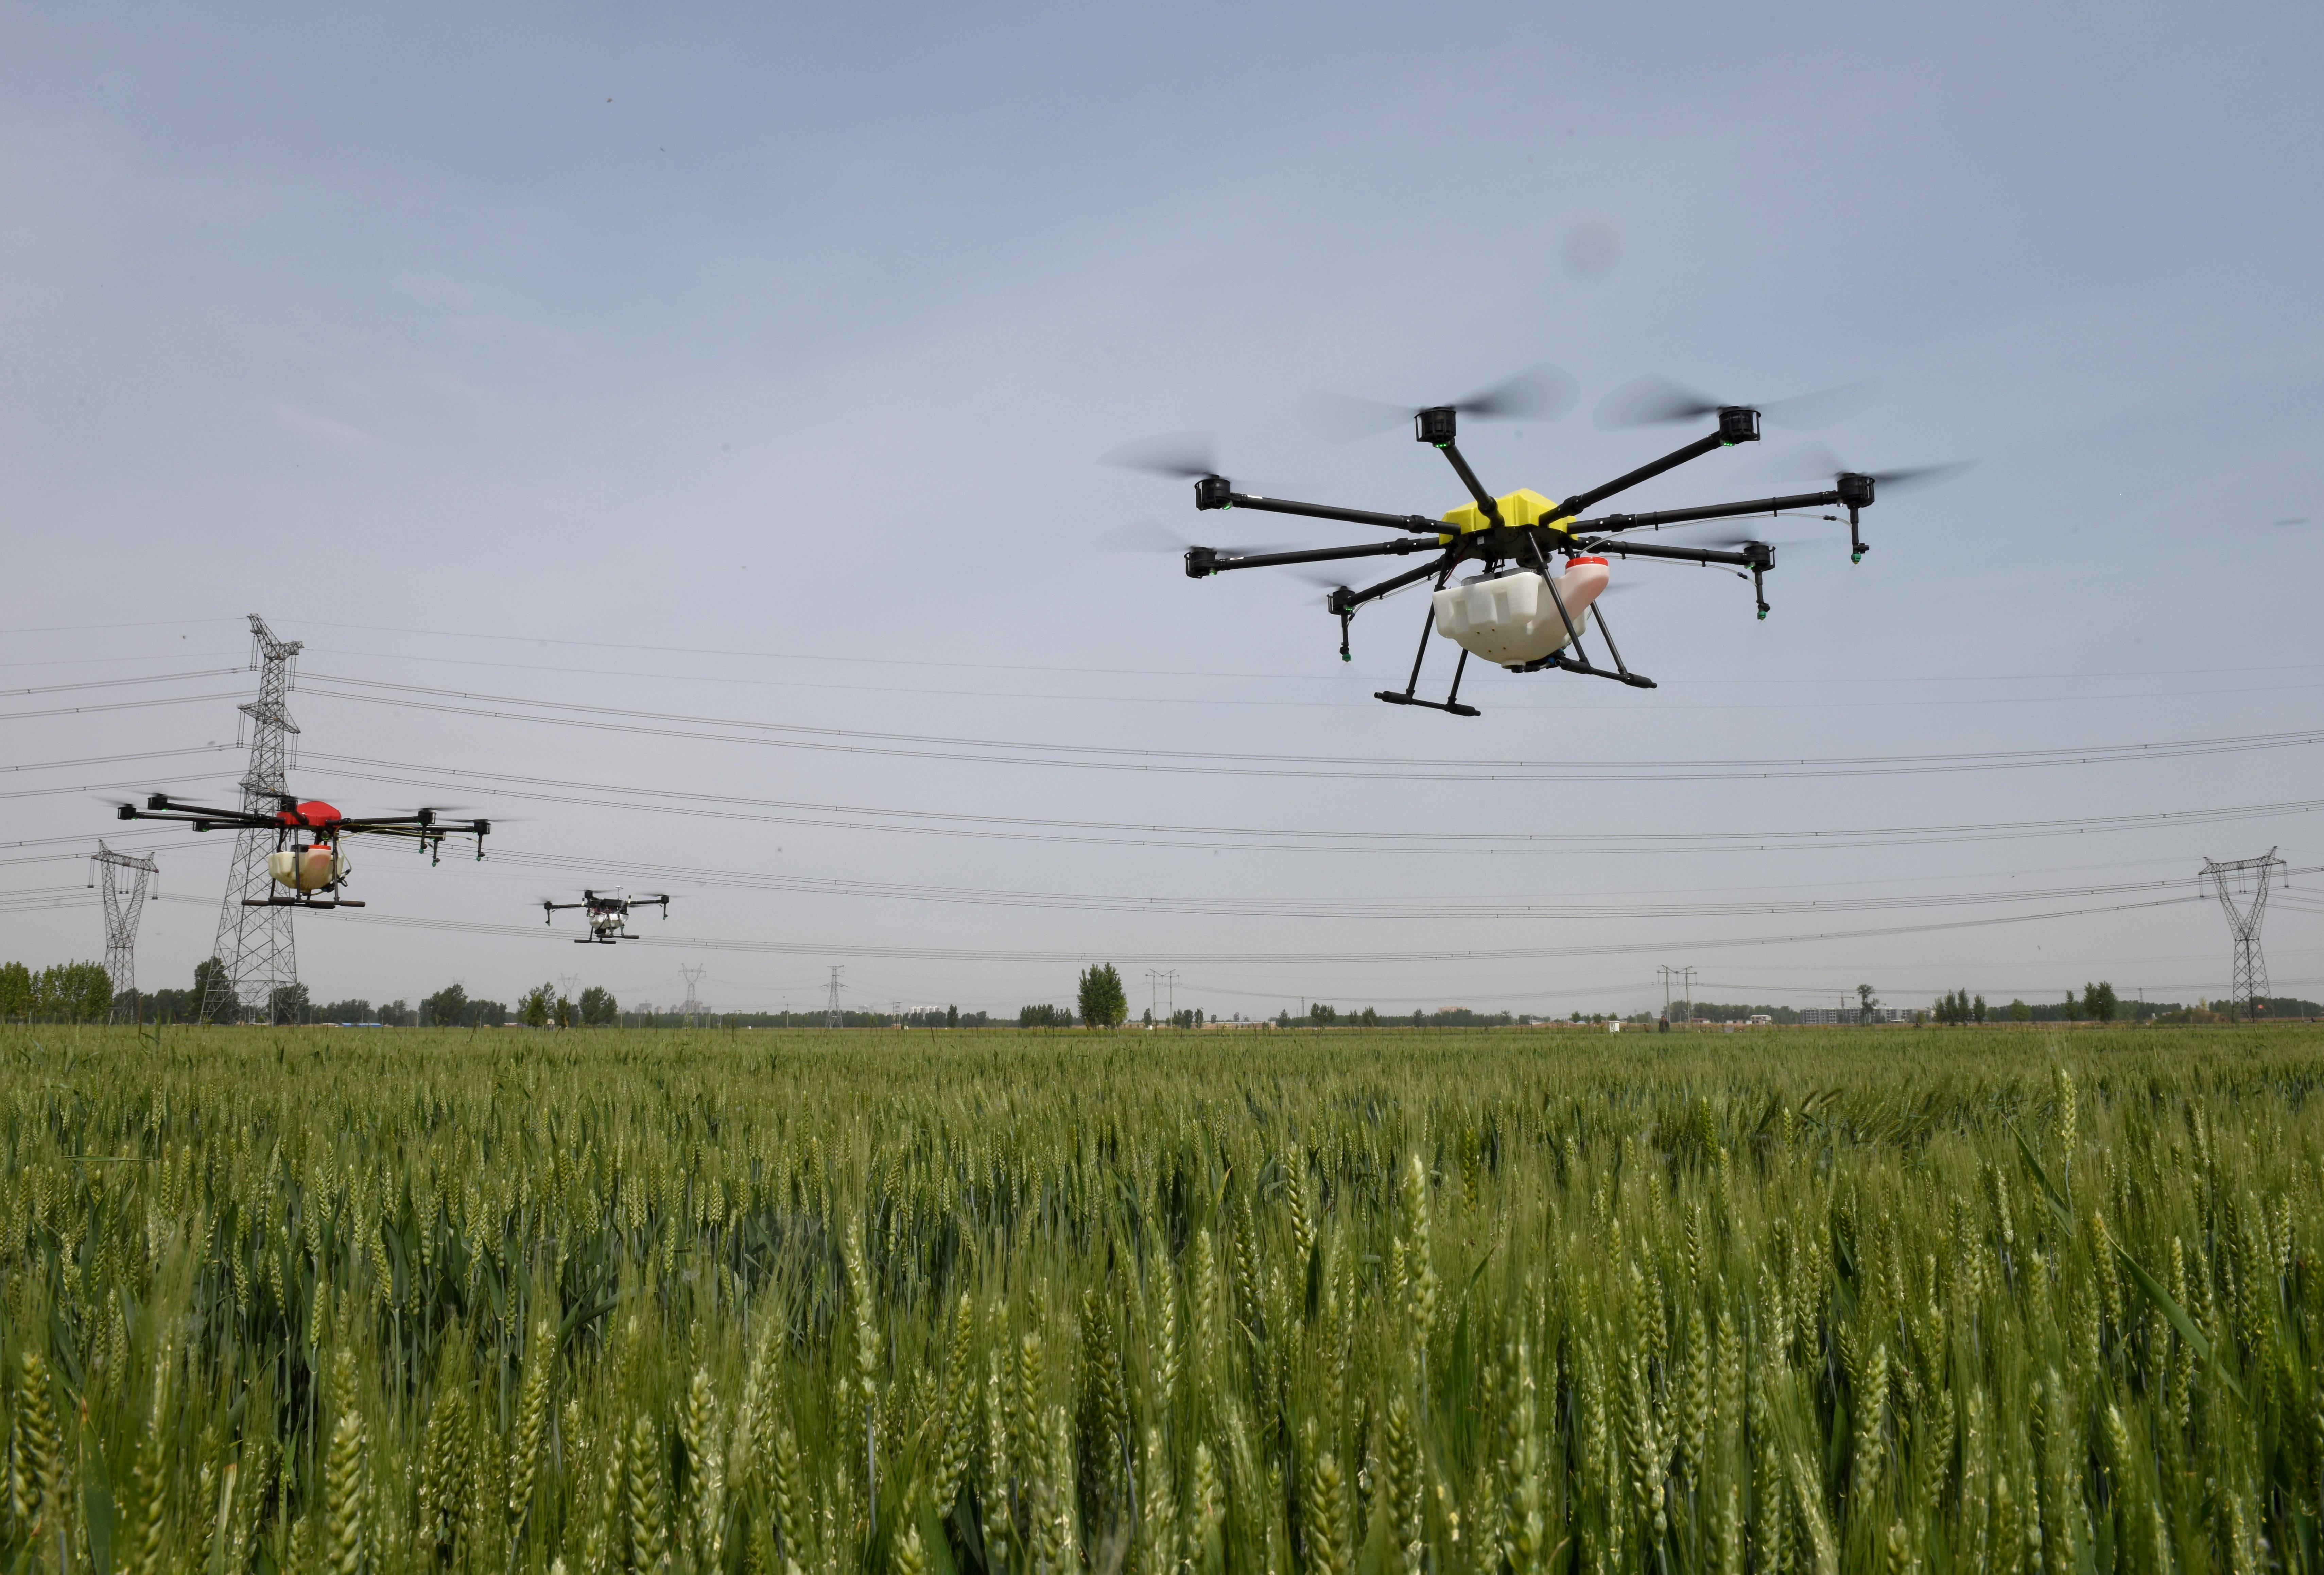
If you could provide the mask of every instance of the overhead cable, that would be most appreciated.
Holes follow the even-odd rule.
[[[1562,761],[1528,759],[1441,759],[1193,751],[881,732],[755,721],[474,693],[311,673],[301,692],[377,705],[641,736],[894,757],[1172,774],[1275,777],[1328,777],[1344,780],[1563,782],[1729,780],[1947,774],[2209,755],[2307,746],[2324,742],[2324,728],[2194,739],[1925,755],[1747,759]],[[355,685],[383,694],[316,688],[316,681]],[[742,727],[756,737],[696,731],[704,727]]]

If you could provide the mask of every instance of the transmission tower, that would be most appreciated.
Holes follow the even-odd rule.
[[[842,1026],[842,1013],[840,1004],[842,966],[834,965],[830,967],[831,977],[828,987],[828,1003],[826,1014],[826,1027],[834,1030]]]
[[[680,970],[687,982],[687,995],[679,1009],[689,1026],[693,1025],[695,1017],[703,1013],[704,1009],[696,991],[698,981],[706,970],[706,966],[681,967]]]
[[[2224,863],[2207,858],[2200,879],[2218,895],[2227,919],[2235,949],[2231,997],[2236,1011],[2248,1019],[2255,1019],[2269,988],[2259,939],[2270,885],[2286,882],[2285,865],[2273,848],[2266,856]]]
[[[272,892],[268,861],[275,839],[265,830],[248,829],[238,833],[212,955],[220,966],[210,969],[198,1017],[205,1023],[248,1010],[263,1013],[271,1022],[278,989],[297,983],[295,945],[290,908],[263,905]],[[261,673],[258,697],[239,708],[251,728],[249,764],[241,783],[244,811],[272,816],[279,811],[298,727],[286,709],[301,642],[278,640],[261,616],[250,614],[254,663]]]
[[[106,968],[113,992],[110,1019],[119,1021],[125,1008],[136,1021],[134,947],[143,909],[159,868],[150,856],[134,857],[111,850],[100,839],[98,854],[92,856],[92,878],[102,875],[102,898],[106,934]]]

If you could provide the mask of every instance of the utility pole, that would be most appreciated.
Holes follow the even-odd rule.
[[[696,987],[706,969],[706,965],[682,966],[680,971],[687,983],[687,994],[680,1009],[687,1026],[694,1025],[695,1018],[705,1010],[697,996]]]
[[[830,976],[825,1025],[828,1029],[836,1029],[842,1026],[842,1012],[840,1003],[844,966],[833,965],[830,968]]]
[[[2269,988],[2259,939],[2270,884],[2288,884],[2285,863],[2273,848],[2266,856],[2224,863],[2207,858],[2199,881],[2209,886],[2219,900],[2227,920],[2235,949],[2231,993],[2232,1004],[2249,1020],[2255,1020]]]
[[[260,1009],[272,1020],[276,989],[296,984],[295,944],[290,907],[267,904],[272,890],[268,863],[275,838],[266,830],[248,828],[238,832],[213,951],[213,959],[223,966],[209,970],[198,1019],[205,1024],[245,1009]],[[290,737],[300,731],[287,710],[287,697],[294,680],[294,664],[304,643],[276,640],[262,616],[249,614],[254,662],[261,673],[258,697],[237,709],[251,723],[250,761],[241,783],[244,811],[271,817],[280,812],[291,752]]]
[[[1160,970],[1150,968],[1147,970],[1149,981],[1149,1013],[1153,1013],[1167,1004],[1167,1016],[1165,1020],[1175,1019],[1175,982],[1178,975],[1176,969]]]
[[[1672,1014],[1672,983],[1674,976],[1683,979],[1683,993],[1681,998],[1688,1009],[1686,1020],[1691,1021],[1692,996],[1692,975],[1695,970],[1692,967],[1678,968],[1661,966],[1656,969],[1662,977],[1665,990],[1665,1005],[1664,1019],[1668,1022]]]
[[[143,906],[159,869],[151,856],[134,857],[113,851],[100,838],[98,854],[92,856],[92,885],[102,871],[102,899],[106,934],[106,969],[113,993],[109,1020],[119,1022],[125,1006],[133,1022],[138,1020],[133,949]]]

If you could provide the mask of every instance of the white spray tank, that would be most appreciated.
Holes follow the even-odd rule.
[[[1587,555],[1569,559],[1563,573],[1547,580],[1537,570],[1523,569],[1490,577],[1480,575],[1433,594],[1435,631],[1477,656],[1514,669],[1543,659],[1567,646],[1572,635],[1587,629],[1591,606],[1606,587],[1610,574],[1607,558]]]

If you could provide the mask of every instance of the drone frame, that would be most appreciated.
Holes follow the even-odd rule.
[[[665,893],[633,897],[601,895],[595,888],[585,888],[582,901],[574,903],[542,902],[546,924],[553,922],[554,912],[563,910],[586,910],[592,920],[602,914],[614,916],[624,921],[633,908],[659,905],[666,922],[670,897]],[[575,938],[576,944],[613,944],[622,939],[637,939],[625,933],[597,933],[592,932]]]
[[[431,864],[439,864],[442,843],[448,836],[474,836],[479,862],[484,858],[483,839],[492,830],[489,820],[446,820],[426,808],[403,816],[344,817],[320,821],[309,820],[300,809],[300,801],[289,793],[279,794],[276,814],[188,804],[161,793],[153,793],[142,809],[132,803],[119,804],[116,817],[124,820],[143,819],[189,824],[197,832],[223,829],[275,831],[277,852],[294,848],[327,847],[336,851],[341,836],[354,834],[399,838],[415,842],[429,853]],[[315,890],[335,894],[328,902],[318,900],[302,890],[295,895],[243,899],[243,906],[321,909],[367,906],[364,901],[337,895],[341,882],[337,877]],[[295,840],[302,831],[310,835],[305,843]]]
[[[1740,405],[1719,407],[1715,431],[1605,484],[1562,500],[1528,523],[1510,523],[1456,445],[1456,408],[1440,405],[1415,412],[1415,438],[1442,451],[1475,502],[1475,525],[1416,514],[1395,514],[1244,494],[1221,475],[1203,475],[1194,484],[1197,510],[1248,509],[1382,527],[1406,534],[1376,544],[1242,555],[1197,545],[1185,553],[1185,574],[1195,579],[1231,570],[1440,551],[1431,561],[1361,589],[1336,587],[1325,604],[1341,620],[1341,656],[1350,660],[1350,624],[1357,608],[1432,576],[1441,591],[1462,561],[1481,561],[1489,574],[1506,561],[1530,565],[1546,579],[1569,639],[1565,647],[1515,671],[1560,670],[1652,690],[1655,681],[1627,667],[1600,607],[1585,609],[1581,620],[1568,614],[1548,567],[1553,552],[1721,566],[1751,576],[1758,618],[1768,616],[1763,576],[1775,566],[1773,546],[1748,541],[1735,549],[1670,546],[1620,539],[1624,533],[1793,510],[1838,506],[1847,509],[1853,562],[1869,550],[1859,533],[1860,512],[1875,501],[1875,477],[1859,472],[1840,472],[1827,490],[1669,510],[1580,517],[1608,498],[1716,449],[1759,440],[1759,410]],[[1381,701],[1476,718],[1481,711],[1457,699],[1470,652],[1463,648],[1444,701],[1418,699],[1416,690],[1434,620],[1431,606],[1406,690],[1376,692]],[[1582,626],[1593,614],[1613,664],[1609,669],[1592,662],[1582,643]]]

